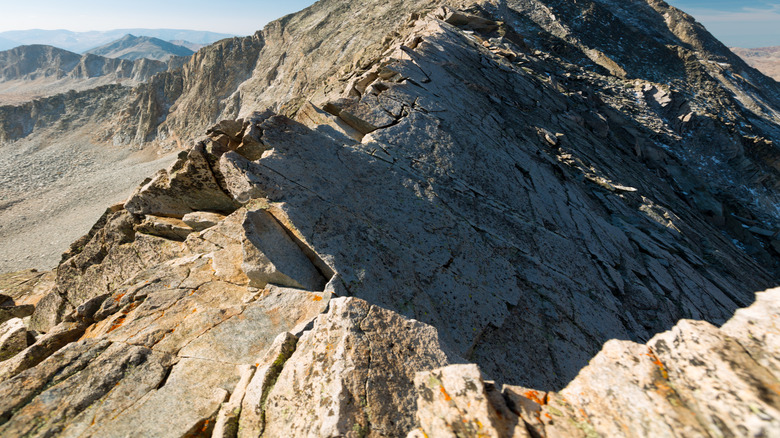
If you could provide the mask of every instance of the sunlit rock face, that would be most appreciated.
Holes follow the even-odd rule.
[[[0,406],[0,433],[12,435],[113,436],[444,436],[770,436],[779,430],[777,290],[754,295],[778,283],[776,110],[777,86],[741,62],[688,16],[660,2],[510,1],[506,11],[491,3],[323,1],[250,37],[225,41],[199,52],[182,72],[163,75],[132,92],[135,99],[172,100],[165,113],[132,112],[147,123],[138,142],[176,131],[180,140],[207,132],[165,169],[145,180],[125,202],[112,206],[84,237],[72,244],[53,274],[8,276],[11,317],[1,331],[10,358],[0,363],[5,398]],[[156,80],[178,86],[153,89]]]

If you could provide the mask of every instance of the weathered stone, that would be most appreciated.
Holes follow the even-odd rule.
[[[0,381],[8,379],[26,370],[35,366],[68,344],[78,339],[85,332],[85,325],[77,323],[62,323],[55,327],[48,333],[40,338],[33,344],[11,358],[1,363],[0,364]]]
[[[216,213],[204,212],[192,212],[194,213],[189,213],[182,218],[183,222],[196,231],[202,231],[216,225],[226,217]]]
[[[646,345],[614,340],[607,343],[602,350],[560,394],[549,394],[541,399],[528,392],[524,393],[540,402],[541,409],[535,416],[541,423],[527,423],[543,436],[631,436],[650,437],[683,434],[693,436],[752,436],[771,435],[780,429],[780,398],[772,388],[776,388],[777,382],[771,358],[777,356],[777,348],[759,339],[751,340],[747,333],[777,332],[777,327],[771,316],[778,317],[779,289],[760,294],[756,304],[741,311],[720,330],[705,322],[682,321],[670,331],[657,335]],[[524,395],[515,393],[510,398],[516,400]],[[751,350],[746,350],[740,342],[745,342]],[[755,315],[755,321],[746,315]],[[524,412],[523,419],[530,417]]]
[[[44,274],[35,285],[31,292],[25,298],[21,298],[16,304],[31,304],[36,306],[36,309],[43,298],[45,296],[56,288],[56,272],[50,271]]]
[[[290,237],[287,232],[276,219],[265,210],[248,211],[243,225],[246,233],[246,240],[242,242],[243,254],[242,268],[250,281],[250,286],[261,288],[265,287],[269,283],[281,286],[296,287],[304,290],[322,290],[327,281]]]
[[[156,236],[172,240],[177,240],[182,241],[186,239],[188,235],[194,231],[189,225],[182,220],[174,218],[169,218],[146,215],[143,222],[134,227],[137,232]]]
[[[278,336],[266,354],[257,364],[257,369],[248,386],[242,401],[240,419],[237,437],[242,438],[252,438],[263,435],[266,420],[265,413],[267,398],[274,386],[285,364],[295,350],[298,338],[286,331]]]
[[[610,128],[607,119],[603,115],[593,112],[585,112],[583,116],[586,126],[596,135],[601,138],[607,138],[610,132]]]
[[[226,187],[234,200],[240,203],[246,203],[253,199],[266,197],[266,191],[258,184],[253,184],[257,178],[251,172],[251,163],[244,157],[234,152],[230,152],[221,156],[219,164],[220,171],[224,178]]]
[[[722,327],[721,331],[734,339],[749,352],[751,357],[762,366],[769,370],[774,376],[780,378],[780,320],[780,301],[777,288],[769,291],[756,294],[756,301],[751,306],[737,311],[734,316]]]
[[[28,344],[28,335],[23,321],[19,318],[14,318],[0,324],[0,361],[4,361],[12,357],[27,348]]]
[[[359,141],[363,138],[363,134],[339,118],[317,107],[309,101],[306,101],[296,115],[296,120],[312,129],[338,139],[350,139]]]
[[[646,345],[614,340],[607,343],[602,350],[561,393],[546,393],[519,387],[505,386],[501,395],[492,384],[483,382],[476,365],[457,365],[418,374],[415,380],[419,394],[417,415],[422,428],[410,436],[446,437],[459,436],[527,436],[526,427],[533,437],[578,437],[607,436],[623,437],[688,436],[770,436],[780,429],[779,417],[780,401],[776,393],[777,379],[764,364],[772,364],[770,357],[778,351],[760,339],[750,340],[750,332],[759,333],[768,328],[773,334],[779,313],[780,289],[759,293],[757,304],[742,310],[720,330],[705,322],[683,321],[669,331],[656,336]],[[736,340],[748,343],[750,351],[744,349]],[[731,338],[727,333],[739,334],[738,338]]]
[[[330,103],[326,108],[334,112],[336,116],[356,131],[364,135],[385,127],[390,126],[398,120],[376,103],[376,98],[370,95],[366,95],[362,99],[356,100],[343,99],[337,102]]]
[[[239,417],[242,411],[242,403],[246,393],[247,387],[252,379],[256,368],[254,365],[242,365],[239,369],[240,380],[231,393],[228,401],[223,404],[217,417],[212,435],[212,438],[234,438],[238,435],[239,429]],[[254,436],[260,436],[259,434]]]
[[[7,298],[0,300],[0,306],[7,306],[31,304],[34,305],[41,297],[39,285],[45,280],[51,280],[51,274],[46,272],[40,272],[34,269],[10,273],[5,273],[0,276],[0,293]],[[10,300],[11,302],[7,304],[2,301]]]
[[[414,412],[417,396],[413,382],[415,373],[447,365],[452,359],[442,349],[435,329],[413,320],[406,319],[395,313],[353,298],[339,298],[331,301],[328,313],[317,317],[313,329],[301,337],[293,354],[287,361],[265,402],[265,436],[331,436],[374,432],[390,436],[403,436],[415,426]],[[296,412],[307,412],[303,417]]]
[[[32,315],[36,307],[32,305],[21,305],[19,306],[4,306],[0,307],[0,324],[14,318],[23,318]]]
[[[81,340],[56,351],[39,342],[0,366],[11,366],[2,434],[93,436],[210,434],[232,434],[248,368],[275,357],[281,370],[259,374],[250,422],[270,436],[421,436],[423,426],[445,435],[477,418],[492,435],[579,436],[635,434],[773,435],[778,417],[774,392],[777,361],[772,329],[737,327],[732,338],[713,328],[750,301],[752,292],[776,283],[777,268],[766,233],[734,235],[713,219],[734,211],[770,231],[777,203],[777,153],[771,142],[743,140],[751,133],[775,133],[775,96],[703,59],[734,60],[692,20],[661,2],[512,2],[511,20],[495,21],[495,5],[482,2],[466,11],[423,12],[450,2],[391,2],[330,0],[274,24],[255,36],[224,41],[202,52],[179,73],[164,74],[131,95],[138,101],[116,114],[120,123],[162,142],[182,140],[207,122],[268,107],[306,122],[269,114],[220,124],[209,141],[182,155],[174,167],[144,184],[123,207],[111,208],[88,235],[74,244],[59,267],[53,307],[76,308],[55,331],[77,320],[86,326]],[[503,395],[474,369],[445,368],[439,372],[457,391],[434,392],[444,408],[472,403],[476,410],[433,412],[428,404],[418,408],[413,376],[459,360],[445,353],[445,344],[501,382],[541,388],[544,393],[506,385]],[[181,218],[198,210],[227,214],[213,226],[175,240],[137,232],[146,216]],[[269,350],[280,332],[302,336],[290,359]],[[623,38],[641,42],[646,57],[618,49]],[[665,84],[636,95],[637,85],[674,83],[667,96]],[[346,118],[359,127],[358,135],[341,135]],[[332,118],[303,103],[328,104]],[[682,318],[704,319],[709,323],[682,323],[666,334]],[[322,289],[353,298],[332,301]],[[693,108],[714,114],[681,117]],[[695,99],[687,107],[675,98],[679,94]],[[654,340],[646,346],[616,339]],[[774,315],[758,313],[762,325]],[[751,74],[752,84],[770,85]]]
[[[230,141],[238,144],[241,140],[245,125],[243,119],[239,120],[223,120],[207,130],[207,135],[213,138],[223,135],[227,136]]]
[[[447,23],[459,27],[466,27],[474,31],[477,31],[485,33],[490,33],[498,28],[498,24],[494,21],[477,16],[458,11],[448,7],[444,7],[437,11],[436,12],[437,16]]]
[[[262,155],[268,148],[262,141],[262,131],[256,123],[252,122],[248,126],[239,146],[236,150],[237,153],[252,161],[260,159]]]
[[[487,388],[477,365],[454,365],[426,372],[418,373],[415,379],[415,385],[418,395],[418,406],[417,417],[426,436],[433,438],[477,437],[506,438],[515,437],[519,438],[530,437],[522,421],[507,408],[500,393],[496,399],[489,394],[492,390]]]
[[[61,295],[54,290],[45,295],[36,306],[30,322],[30,329],[44,333],[48,332],[62,321],[63,316],[73,309],[71,305],[65,301]]]
[[[102,423],[95,424],[86,431],[94,436],[121,437],[135,431],[152,436],[167,437],[180,437],[188,434],[208,436],[213,428],[216,416],[223,402],[227,401],[229,393],[224,387],[232,389],[237,383],[239,374],[236,365],[195,359],[183,358],[171,369],[170,374],[159,389],[147,386],[145,396],[140,398],[120,416],[106,417]],[[175,409],[176,415],[170,415],[172,407],[179,406],[184,400],[187,404],[187,409]],[[122,387],[128,387],[132,382],[122,381]]]
[[[205,148],[201,145],[197,145],[187,153],[182,153],[177,161],[167,170],[160,171],[153,179],[147,182],[132,195],[125,204],[125,210],[137,215],[151,215],[175,217],[180,218],[189,213],[203,210],[221,212],[231,212],[238,208],[236,204],[223,192],[213,174],[205,154]]]
[[[236,387],[243,370],[254,369],[257,358],[264,356],[278,333],[300,332],[328,306],[330,294],[272,287],[264,291],[254,291],[221,280],[211,265],[210,253],[199,253],[161,263],[139,274],[109,296],[96,298],[80,308],[75,317],[96,321],[84,332],[84,326],[62,324],[31,347],[0,366],[0,374],[11,380],[37,376],[23,384],[33,392],[22,392],[6,413],[7,423],[3,426],[8,433],[60,433],[64,436],[123,436],[134,431],[157,436],[180,436],[190,433],[211,433],[223,402]],[[240,222],[233,223],[234,215],[206,231],[214,241],[240,247],[238,243],[244,232]],[[79,329],[72,341],[82,335],[85,341],[69,345],[46,360],[44,356],[54,352],[43,348],[53,343],[51,337],[71,326]],[[62,383],[44,391],[39,401],[29,399],[29,394],[36,394],[52,367],[73,369]],[[237,390],[220,423],[220,431],[227,433],[237,425],[238,415],[231,407],[241,407],[242,397]],[[45,409],[54,409],[51,419],[44,422],[31,422],[28,418]],[[118,374],[127,362],[110,351],[137,364]],[[90,350],[98,347],[105,349],[107,345],[113,346],[103,353]],[[177,413],[175,419],[166,419],[172,410]],[[97,386],[80,388],[81,384]],[[83,405],[83,397],[91,402]]]
[[[294,332],[299,331],[327,307],[330,299],[329,294],[298,291],[270,288],[267,292],[259,296],[257,300],[246,305],[242,312],[212,327],[196,338],[189,341],[179,352],[180,356],[231,363],[255,363],[259,354],[265,352],[271,345],[281,329]],[[202,331],[206,324],[194,325]],[[283,314],[284,321],[276,320]],[[210,308],[203,311],[209,312]],[[166,344],[160,344],[161,348]]]

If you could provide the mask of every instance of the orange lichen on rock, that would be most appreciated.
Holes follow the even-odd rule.
[[[540,405],[544,405],[547,404],[547,395],[538,391],[534,390],[529,390],[522,394],[525,397],[535,402]]]
[[[664,379],[668,379],[668,372],[666,368],[663,363],[655,354],[652,350],[648,348],[648,352],[647,356],[650,357],[653,362],[654,366],[655,365],[659,368]]]
[[[109,329],[107,333],[109,333],[121,327],[127,317],[124,315],[122,315],[117,318],[113,324]]]
[[[445,401],[449,402],[453,400],[452,399],[443,386],[440,386],[440,390],[444,397]]]

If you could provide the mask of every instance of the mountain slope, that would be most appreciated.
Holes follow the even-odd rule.
[[[26,102],[36,98],[50,96],[72,90],[78,91],[91,89],[104,85],[120,83],[129,86],[137,85],[148,80],[156,74],[181,65],[184,60],[174,59],[169,62],[163,62],[146,59],[135,61],[108,58],[91,54],[82,55],[49,46],[22,46],[0,53],[0,103],[5,105]]]
[[[200,49],[206,46],[206,44],[194,43],[189,41],[183,40],[171,40],[173,41],[168,41],[172,44],[173,44],[187,48],[194,52],[198,51]]]
[[[233,35],[210,32],[178,29],[118,29],[106,31],[77,32],[65,30],[48,30],[35,29],[31,30],[9,31],[0,33],[0,38],[6,38],[15,42],[15,46],[22,45],[49,45],[79,53],[107,44],[129,34],[158,38],[165,41],[178,40],[185,40],[200,44],[210,44],[221,39],[232,37]]]
[[[88,51],[87,53],[110,58],[115,58],[132,60],[136,60],[145,58],[164,62],[175,56],[184,57],[191,56],[194,52],[188,48],[176,45],[156,38],[148,37],[138,37],[128,34],[121,39]]]
[[[0,384],[9,395],[0,404],[0,433],[10,435],[118,436],[144,434],[158,436],[427,436],[529,436],[658,436],[678,429],[695,436],[773,435],[777,433],[777,291],[721,329],[716,329],[780,279],[778,225],[777,85],[740,61],[687,16],[659,1],[511,1],[508,21],[497,22],[500,11],[489,1],[459,11],[441,6],[452,2],[325,1],[274,23],[253,37],[229,39],[199,51],[181,71],[166,72],[116,99],[108,112],[123,131],[100,130],[118,143],[168,143],[196,137],[203,123],[224,116],[166,169],[145,180],[125,202],[110,207],[85,236],[72,244],[51,278],[22,298],[39,300],[27,327],[39,334],[34,344],[15,343],[15,355],[0,365]],[[5,130],[27,142],[59,117],[31,108],[18,111]],[[562,393],[547,394],[483,382],[480,372],[501,383]]]
[[[4,38],[0,37],[0,50],[8,50],[20,45],[18,42],[14,41]]]

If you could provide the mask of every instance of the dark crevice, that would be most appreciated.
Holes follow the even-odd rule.
[[[269,214],[285,232],[290,239],[296,244],[304,255],[311,263],[324,279],[326,284],[333,278],[336,273],[319,255],[319,254],[301,239],[280,220],[273,214]]]
[[[161,380],[158,384],[155,389],[158,390],[162,389],[167,383],[168,379],[169,378],[173,368],[173,364],[172,366],[166,368]]]

